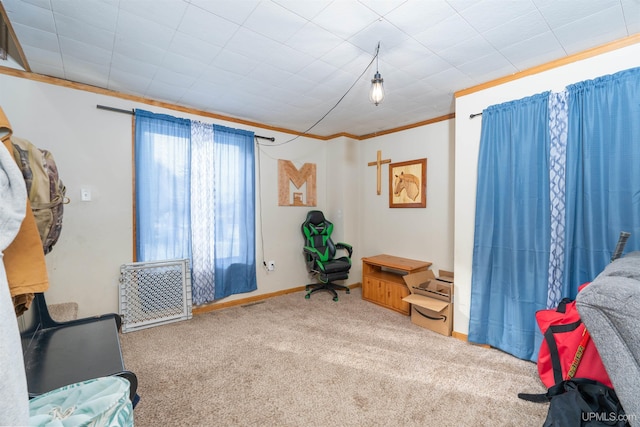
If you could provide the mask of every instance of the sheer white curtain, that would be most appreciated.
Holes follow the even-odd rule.
[[[214,151],[213,126],[201,122],[191,121],[191,160],[192,170],[197,172],[191,174],[191,245],[192,257],[192,295],[194,304],[200,304],[214,300],[215,294],[215,271],[214,267],[215,259],[214,243],[215,239],[214,198]]]

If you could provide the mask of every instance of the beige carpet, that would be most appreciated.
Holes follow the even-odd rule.
[[[538,378],[535,364],[520,360],[497,350],[474,346],[456,339],[442,336],[412,324],[410,318],[361,300],[360,288],[348,295],[341,293],[339,302],[333,302],[328,293],[319,293],[306,300],[301,292],[273,298],[257,304],[227,309],[196,316],[192,319],[120,335],[126,367],[138,375],[141,400],[134,412],[136,426],[509,426],[542,426],[549,405],[521,401],[516,394],[520,392],[543,393],[545,389]]]
[[[73,320],[77,318],[78,308],[78,304],[74,302],[65,302],[67,303],[52,304],[47,306],[49,313],[53,320],[60,322],[68,321]]]

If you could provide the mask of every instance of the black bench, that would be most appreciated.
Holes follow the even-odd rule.
[[[53,321],[49,313],[43,293],[36,294],[29,310],[22,315],[23,320],[20,326],[23,352],[29,397],[32,398],[63,386],[95,378],[115,375],[127,379],[130,384],[130,398],[133,403],[137,403],[137,378],[135,374],[125,369],[118,335],[120,330],[122,321],[119,315],[114,313],[62,322]]]

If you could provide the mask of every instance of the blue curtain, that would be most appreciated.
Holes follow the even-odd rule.
[[[183,258],[190,258],[192,273],[192,296],[194,304],[204,304],[233,294],[257,290],[255,254],[255,194],[254,137],[252,132],[244,131],[151,113],[143,110],[136,110],[135,144],[137,257],[138,261],[152,261]]]
[[[575,298],[580,285],[595,278],[609,262],[621,230],[632,233],[624,252],[640,250],[640,168],[636,167],[640,160],[640,67],[568,86],[566,91],[550,95],[547,112],[544,100],[545,94],[490,107],[484,112],[479,161],[469,340],[490,344],[524,359],[536,360],[541,338],[535,320],[535,310],[556,307],[561,297]]]
[[[535,312],[546,307],[550,241],[549,152],[549,92],[491,107],[483,110],[476,199],[476,217],[473,253],[471,307],[468,339],[473,342],[486,343],[524,359],[536,360],[539,343]]]
[[[216,279],[215,298],[219,299],[232,294],[252,291],[257,289],[255,252],[255,163],[254,136],[252,132],[214,125],[213,130],[215,145],[215,162],[214,166],[216,187],[215,196],[215,275]]]
[[[594,278],[609,262],[620,232],[627,231],[632,234],[624,251],[640,250],[640,67],[569,86],[569,118],[567,150],[567,189],[566,214],[567,220],[565,262],[565,275],[562,292],[569,297],[575,297],[579,285]]]
[[[190,131],[190,121],[160,114],[155,114],[142,110],[136,110],[135,119],[135,146],[136,222],[136,248],[138,261],[151,261],[190,258]]]

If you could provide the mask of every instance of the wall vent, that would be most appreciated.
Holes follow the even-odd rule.
[[[140,262],[124,264],[121,267],[119,306],[123,321],[122,326],[122,332],[129,332],[154,326],[192,318],[192,304],[190,267],[188,259],[153,262]]]

